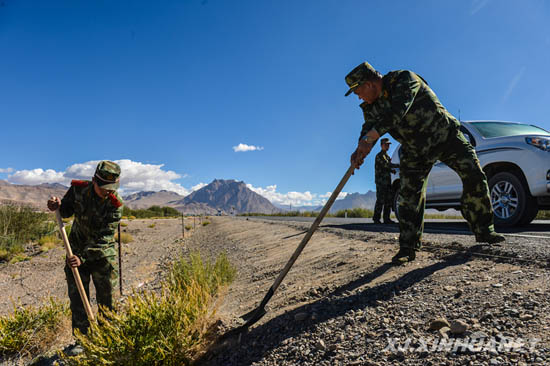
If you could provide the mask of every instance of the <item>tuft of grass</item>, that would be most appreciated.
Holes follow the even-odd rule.
[[[210,224],[210,222],[208,221],[204,221],[202,224],[202,226],[206,226]]]
[[[45,252],[54,248],[58,246],[63,241],[56,235],[47,235],[42,237],[38,240],[38,244],[40,245],[40,250],[41,252]]]
[[[181,259],[173,265],[160,293],[135,293],[127,298],[121,308],[115,311],[105,311],[105,317],[99,317],[99,321],[92,323],[87,336],[75,335],[84,349],[84,353],[76,357],[63,357],[69,366],[119,365],[123,366],[146,365],[163,365],[170,366],[189,365],[197,353],[206,342],[206,334],[214,312],[213,307],[217,295],[222,286],[228,285],[235,275],[235,271],[224,254],[219,256],[215,262],[203,261],[199,253],[192,253],[189,259]]]
[[[120,223],[121,227],[126,227],[129,225],[125,222],[122,222]]]
[[[121,242],[125,244],[128,243],[132,242],[134,240],[132,236],[128,233],[121,232]],[[115,235],[115,241],[119,242],[118,241],[118,231]]]
[[[153,228],[157,225],[155,223],[153,223],[147,226],[150,228]]]
[[[28,256],[23,254],[18,254],[16,255],[11,257],[11,258],[9,261],[10,264],[12,264],[29,260],[32,259]]]
[[[186,225],[185,228],[188,232],[189,231],[192,229],[192,226],[190,225]]]
[[[132,220],[136,219],[136,216],[129,216],[128,219],[131,220]]]
[[[68,318],[69,313],[69,309],[66,303],[60,303],[50,298],[46,304],[39,307],[20,307],[14,306],[14,310],[13,314],[5,316],[0,316],[0,354],[7,356],[17,354],[24,354],[28,355],[35,354],[55,343],[56,335]]]
[[[549,220],[550,218],[550,210],[540,210],[537,215],[535,219],[540,220]]]

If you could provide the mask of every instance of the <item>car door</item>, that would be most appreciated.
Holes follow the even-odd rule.
[[[462,186],[462,182],[458,174],[444,163],[439,161],[437,161],[432,169],[428,183],[432,188],[431,192],[427,195],[427,199],[431,201],[460,201],[462,194],[463,187]],[[465,127],[461,125],[461,130],[467,140],[475,146],[475,141],[473,137]]]

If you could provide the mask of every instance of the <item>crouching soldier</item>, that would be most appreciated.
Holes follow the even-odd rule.
[[[89,299],[89,286],[91,277],[95,287],[97,303],[109,309],[113,309],[113,291],[116,285],[118,277],[114,235],[122,215],[122,200],[116,191],[119,186],[120,167],[116,163],[109,161],[101,161],[98,165],[91,181],[79,180],[73,180],[69,189],[62,199],[51,197],[47,204],[49,209],[53,211],[59,209],[61,216],[65,218],[75,215],[69,237],[69,241],[74,255],[66,259],[65,271],[72,315],[72,323],[73,333],[76,328],[83,334],[87,333],[89,324],[86,312],[82,302],[70,267],[78,267],[84,288]]]

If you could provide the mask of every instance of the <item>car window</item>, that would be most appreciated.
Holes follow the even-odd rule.
[[[536,126],[517,123],[497,122],[471,122],[470,125],[476,129],[483,137],[488,138],[500,137],[507,136],[526,135],[530,134],[541,135],[545,135],[550,136],[550,132]]]

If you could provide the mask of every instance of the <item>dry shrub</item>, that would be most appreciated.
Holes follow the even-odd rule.
[[[105,318],[101,317],[98,322],[92,324],[87,336],[76,335],[85,352],[77,357],[64,357],[67,364],[73,366],[118,365],[123,366],[146,365],[163,365],[170,366],[189,365],[205,343],[207,328],[213,321],[215,299],[222,288],[231,282],[235,275],[235,270],[224,255],[219,256],[214,265],[209,261],[204,262],[198,253],[193,253],[188,260],[183,259],[174,264],[160,293],[134,293],[116,312],[106,311]]]
[[[132,236],[128,233],[126,233],[122,232],[120,238],[121,238],[121,242],[126,244],[131,242],[134,240]],[[118,231],[115,235],[115,241],[118,241]]]
[[[61,330],[65,329],[68,321],[69,309],[66,303],[60,303],[50,298],[46,304],[39,307],[20,307],[14,306],[14,310],[13,314],[0,317],[0,354],[8,356],[13,355],[34,355],[46,349],[55,343],[58,335],[62,333]]]

